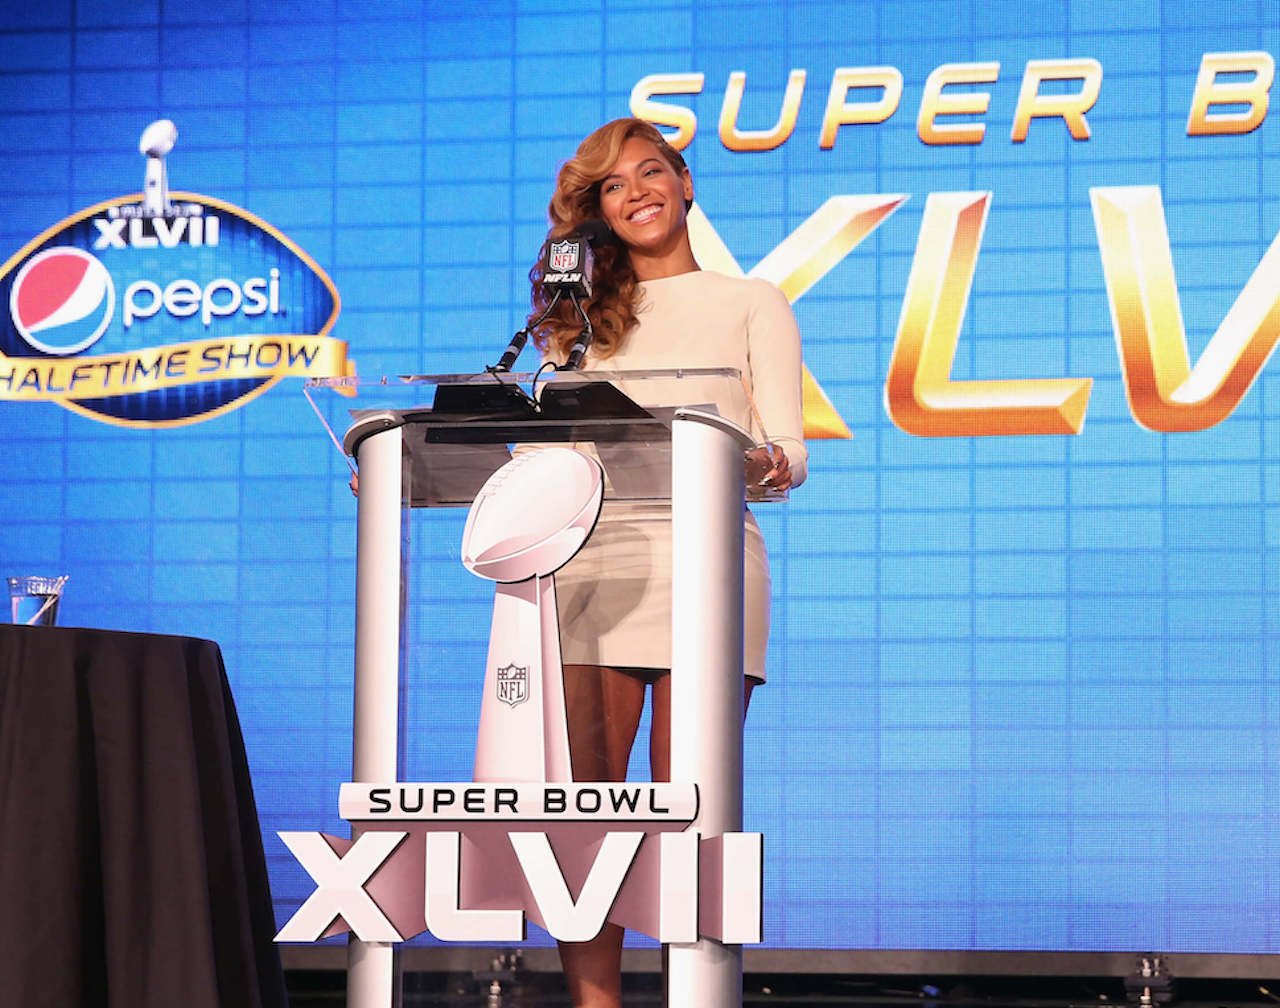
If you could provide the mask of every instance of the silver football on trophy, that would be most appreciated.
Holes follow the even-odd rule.
[[[552,447],[522,452],[494,473],[486,482],[472,504],[463,534],[461,563],[478,576],[505,584],[554,573],[578,552],[595,526],[602,504],[604,474],[598,462],[580,452],[566,448]]]
[[[152,123],[143,131],[139,144],[139,152],[149,157],[163,157],[169,153],[175,145],[178,133],[175,123],[167,119],[162,119]]]

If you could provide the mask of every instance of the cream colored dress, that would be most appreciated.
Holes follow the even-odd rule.
[[[737,368],[742,374],[769,439],[787,453],[795,487],[805,479],[807,454],[803,441],[800,338],[793,314],[784,294],[764,280],[730,277],[705,270],[643,283],[637,322],[619,352],[604,361],[587,357],[587,370],[623,370],[665,368]],[[598,525],[582,551],[556,574],[562,652],[565,663],[653,669],[671,668],[671,527],[669,506],[607,501]],[[745,522],[745,674],[764,681],[770,593],[767,553],[757,525],[748,511]],[[759,425],[746,416],[730,418],[757,434]]]

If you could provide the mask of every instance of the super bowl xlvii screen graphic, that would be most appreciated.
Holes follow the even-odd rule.
[[[342,375],[346,369],[345,344],[328,336],[340,310],[337,290],[321,268],[290,239],[244,210],[212,197],[169,190],[164,159],[178,138],[175,124],[161,119],[143,132],[138,148],[146,157],[143,195],[109,199],[65,218],[31,241],[0,268],[0,302],[9,308],[0,318],[0,399],[51,402],[107,423],[144,427],[175,426],[212,418],[266,391],[286,375]]]
[[[357,508],[346,467],[301,394],[306,377],[459,374],[482,372],[524,324],[558,168],[596,126],[629,113],[656,124],[692,171],[691,239],[701,268],[772,282],[790,301],[802,339],[809,477],[786,504],[752,507],[768,547],[771,587],[767,684],[754,691],[745,725],[743,830],[763,835],[761,954],[822,969],[898,962],[927,973],[937,949],[1008,955],[1041,970],[1040,951],[1277,955],[1280,941],[1280,374],[1276,360],[1280,286],[1280,120],[1274,106],[1280,11],[1274,3],[1062,0],[714,0],[459,4],[81,3],[8,5],[0,20],[0,481],[0,575],[69,575],[59,622],[218,640],[246,734],[278,927],[328,928],[317,909],[367,911],[360,868],[424,866],[428,834],[446,866],[454,844],[413,809],[455,802],[464,833],[524,831],[502,820],[598,800],[659,806],[663,836],[688,833],[681,794],[641,783],[579,796],[552,780],[509,794],[473,777],[481,693],[511,712],[538,709],[531,660],[486,661],[494,591],[458,564],[466,509],[415,509],[405,522],[403,767],[334,798],[351,776]],[[364,847],[293,852],[279,834],[362,832]],[[438,931],[384,904],[395,931],[443,958]],[[564,903],[559,877],[534,870],[537,914]],[[471,905],[446,882],[435,905],[448,921]],[[628,779],[648,781],[644,726]],[[599,858],[604,893],[627,848]],[[619,814],[611,832],[646,835],[651,827]],[[677,843],[665,855],[678,872],[698,865]],[[528,888],[523,867],[507,859],[506,881]],[[636,856],[663,858],[662,841],[647,838]],[[532,345],[511,370],[537,367]],[[333,405],[345,431],[353,401]]]

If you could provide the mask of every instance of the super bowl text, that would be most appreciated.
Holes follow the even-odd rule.
[[[1266,117],[1275,66],[1269,52],[1204,53],[1188,108],[1187,135],[1198,136],[1247,133],[1257,128]],[[1091,134],[1086,115],[1101,97],[1104,67],[1094,58],[1030,60],[1026,63],[1009,131],[1010,142],[1025,142],[1033,119],[1059,120],[1074,140],[1087,141]],[[916,120],[919,139],[927,145],[980,144],[987,136],[987,124],[980,119],[990,111],[991,92],[971,89],[975,85],[994,84],[1002,78],[1000,62],[951,62],[936,67],[925,80]],[[904,74],[894,66],[837,67],[832,73],[821,120],[819,148],[833,149],[841,126],[881,124],[899,112],[904,92]],[[731,151],[766,151],[779,147],[791,137],[799,119],[808,77],[806,69],[791,69],[775,124],[766,129],[743,129],[738,126],[747,85],[747,73],[734,70],[726,82],[718,125],[720,142]],[[655,96],[692,96],[704,92],[705,73],[658,73],[642,77],[631,90],[631,114],[676,131],[668,139],[679,149],[687,147],[698,131],[697,115],[688,107],[654,100]],[[1078,82],[1074,90],[1064,91],[1062,82]]]
[[[317,886],[276,936],[276,942],[311,941],[348,930],[363,941],[401,942],[426,930],[445,941],[520,941],[528,918],[562,941],[589,941],[609,920],[636,928],[665,942],[692,942],[703,936],[734,944],[762,941],[763,840],[760,834],[731,832],[706,837],[693,825],[698,813],[698,788],[690,784],[550,783],[419,783],[343,783],[339,801],[340,815],[357,826],[352,840],[311,832],[281,832],[280,837]]]

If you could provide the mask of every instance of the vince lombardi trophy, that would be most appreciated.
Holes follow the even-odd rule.
[[[149,217],[162,217],[171,214],[172,208],[170,201],[164,157],[172,150],[177,138],[177,127],[171,120],[163,119],[152,123],[143,131],[139,143],[139,151],[147,157],[144,186],[143,213]]]

